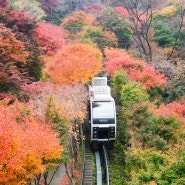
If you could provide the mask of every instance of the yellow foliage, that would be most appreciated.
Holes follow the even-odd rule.
[[[166,7],[161,10],[155,10],[153,13],[153,15],[154,17],[161,16],[168,18],[170,18],[174,16],[175,16],[176,12],[177,12],[177,8],[173,6],[170,6]]]

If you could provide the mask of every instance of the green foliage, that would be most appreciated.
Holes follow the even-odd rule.
[[[126,117],[123,111],[120,110],[122,109],[118,110],[119,109],[117,106],[117,112],[119,116],[117,116],[117,141],[121,143],[123,145],[124,145],[128,146],[130,142],[131,136],[128,130],[128,127],[126,121]]]
[[[130,135],[127,131],[126,127],[125,116],[125,115],[123,111],[121,106],[122,104],[120,100],[121,95],[120,91],[121,93],[122,86],[126,85],[128,82],[128,74],[123,71],[116,71],[114,74],[114,75],[111,82],[112,90],[112,95],[113,95],[116,102],[117,114],[117,141],[123,144],[124,145],[129,143]]]
[[[128,122],[128,115],[126,111],[131,109],[132,110],[136,103],[140,103],[148,100],[148,97],[146,89],[142,88],[139,83],[135,83],[128,80],[128,74],[122,71],[116,71],[113,77],[112,82],[113,96],[114,94],[117,105],[117,110],[118,114],[117,121],[117,128],[118,126],[117,133],[117,140],[123,144],[128,144],[131,136],[127,129],[128,125],[127,120]],[[129,119],[133,119],[133,117],[131,116],[132,118]]]
[[[14,1],[10,1],[10,2],[12,5],[14,9],[19,10],[24,10],[30,17],[34,18],[38,21],[39,21],[45,16],[45,12],[44,11],[41,7],[41,4],[38,2],[34,0],[12,0]]]
[[[44,16],[44,20],[47,22],[50,22],[57,25],[61,25],[62,18],[63,20],[64,18],[68,13],[69,12],[61,11],[60,10],[56,12],[55,11],[51,14],[48,14],[45,18]]]
[[[164,101],[168,103],[174,101],[174,100],[178,100],[180,98],[184,95],[185,95],[185,76],[182,76],[182,77],[175,79],[169,80],[165,88],[164,95],[163,93]]]
[[[81,38],[82,36],[82,41],[86,43],[93,43],[98,45],[99,44],[100,44],[102,38],[103,32],[101,28],[99,27],[88,27],[82,35]]]
[[[164,166],[168,164],[168,159],[165,155],[160,153],[156,151],[150,150],[130,149],[126,152],[126,167],[125,165],[127,175],[131,177],[130,178],[127,182],[129,184],[137,185],[144,184],[148,184],[152,181],[154,181],[160,178],[161,178],[161,171],[165,170],[164,169]]]
[[[80,11],[81,12],[73,12],[75,13],[71,16],[67,16],[64,20],[63,18],[62,26],[63,26],[65,30],[69,31],[70,34],[76,34],[83,30],[83,27],[88,24],[88,22],[86,14],[84,12]]]
[[[126,72],[122,71],[116,71],[114,74],[113,78],[112,79],[112,87],[118,92],[121,90],[122,86],[127,84],[128,82],[128,74]]]
[[[128,77],[126,73],[124,73],[121,71],[117,71],[114,76],[113,79],[112,85],[113,89],[113,93],[116,98],[115,98],[117,105],[117,115],[118,113],[117,120],[117,140],[121,143],[127,146],[131,137],[130,133],[128,131],[128,125],[127,120],[128,120],[127,116],[128,116],[125,111],[134,108],[132,107],[136,105],[135,104],[140,102],[145,101],[148,99],[148,96],[145,89],[140,86],[140,84],[128,81]]]
[[[158,87],[153,87],[155,88],[150,89],[150,91],[148,91],[148,93],[150,97],[151,98],[149,98],[151,102],[155,102],[156,105],[158,105],[162,102],[163,102],[164,99],[163,98],[164,92],[165,90]]]
[[[154,149],[144,149],[132,147],[133,148],[124,148],[122,144],[117,143],[113,152],[111,152],[109,156],[110,160],[111,181],[113,184],[126,185],[156,184],[159,185],[170,185],[168,184],[177,185],[184,185],[185,175],[185,162],[184,151],[183,147],[180,149],[175,149],[174,146],[169,151],[164,153],[159,151],[155,151]]]
[[[117,104],[118,106],[120,103],[120,91],[123,85],[126,85],[128,82],[128,76],[126,72],[122,71],[116,71],[114,74],[114,75],[111,82],[112,89],[112,93],[114,97]]]
[[[179,48],[183,45],[182,35],[176,40],[176,39],[178,32],[178,30],[180,22],[179,17],[175,14],[177,13],[177,9],[173,6],[169,6],[165,8],[164,7],[163,13],[159,14],[158,14],[155,16],[154,17],[153,25],[154,33],[154,39],[159,45],[160,46],[165,48],[166,47],[172,47],[176,41],[176,46],[174,47]],[[180,14],[179,12],[178,14]]]
[[[115,35],[114,34],[114,33],[106,31],[106,32],[102,30],[102,28],[101,27],[97,27],[91,26],[86,29],[84,33],[82,33],[82,41],[86,43],[95,43],[101,51],[103,51],[105,47],[116,47],[117,45],[117,39]]]
[[[177,139],[175,132],[178,129],[179,125],[179,124],[173,117],[169,118],[159,117],[161,118],[155,118],[149,122],[150,124],[145,126],[139,131],[143,139],[144,144],[148,145],[150,147],[154,147],[159,150],[164,150],[168,149],[169,145],[169,144],[176,143]]]
[[[122,85],[121,93],[120,91],[121,96],[120,98],[123,109],[126,110],[130,107],[131,107],[136,103],[137,103],[141,102],[146,101],[148,100],[148,96],[146,90],[147,89],[142,88],[140,84],[138,83],[133,82],[129,82],[129,83],[123,86]]]
[[[115,30],[114,32],[118,39],[118,47],[121,48],[128,49],[130,45],[132,38],[132,31],[128,26],[124,26],[116,29]]]
[[[125,121],[127,125],[129,133],[131,133],[131,137],[132,139],[130,140],[131,144],[132,145],[140,147],[149,148],[155,148],[155,149],[163,151],[168,149],[174,144],[178,143],[180,138],[184,136],[183,130],[181,130],[181,123],[173,116],[165,116],[165,112],[163,113],[164,115],[158,116],[154,115],[150,110],[149,112],[149,107],[151,107],[151,103],[147,102],[149,103],[142,103],[134,104],[134,106],[128,109],[125,113]]]
[[[99,16],[98,17],[98,25],[99,23],[102,27],[103,26],[104,29],[113,31],[116,29],[114,28],[120,27],[122,23],[118,14],[114,9],[110,8],[105,8],[107,9],[103,9],[103,10]]]
[[[117,142],[116,142],[114,150],[112,150],[108,153],[109,157],[110,167],[109,169],[110,173],[111,184],[119,185],[123,185],[126,184],[125,164],[125,151],[126,147],[124,147],[121,143]]]
[[[184,155],[185,155],[184,151],[180,152],[177,155],[178,158],[176,162],[174,162],[169,165],[168,166],[166,170],[162,172],[161,180],[160,178],[159,180],[160,184],[163,184],[161,183],[168,185],[166,184],[179,185],[184,185],[185,183],[185,159]]]
[[[119,16],[118,12],[111,8],[107,8],[103,10],[98,18],[98,24],[102,26],[104,30],[108,30],[114,32],[118,39],[118,47],[123,48],[128,48],[131,42],[132,36],[132,32],[127,22],[123,20],[123,18]]]
[[[175,38],[171,28],[170,29],[169,25],[166,24],[161,22],[161,24],[160,22],[157,26],[156,25],[154,29],[155,35],[154,34],[155,39],[155,43],[156,42],[160,45],[158,46],[165,47],[169,47],[173,45],[175,41]]]
[[[30,57],[30,63],[29,61],[26,65],[27,70],[28,68],[28,73],[31,78],[35,80],[33,81],[39,81],[41,79],[42,75],[42,69],[43,65],[39,62],[38,62],[36,58],[35,62],[33,59],[32,62]]]
[[[59,114],[57,109],[54,103],[52,98],[50,98],[48,102],[47,112],[46,113],[46,117],[48,122],[52,122],[54,124],[54,128],[53,129],[58,131],[59,135],[58,138],[59,136],[60,141],[60,145],[64,146],[64,152],[61,159],[60,158],[60,163],[68,162],[69,158],[69,152],[67,150],[68,141],[69,137],[69,133],[68,131],[69,127],[67,126],[68,122],[62,118]]]

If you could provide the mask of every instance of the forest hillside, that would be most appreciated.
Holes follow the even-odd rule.
[[[91,0],[0,0],[0,185],[31,185],[50,184],[48,179],[51,174],[54,176],[60,165],[64,163],[65,173],[63,184],[80,184],[80,178],[82,174],[83,161],[82,152],[84,136],[82,130],[82,125],[86,117],[88,97],[87,86],[93,77],[104,74],[108,76],[111,87],[111,92],[116,101],[117,115],[117,137],[114,150],[109,152],[110,160],[111,181],[113,185],[185,185],[185,50],[185,4],[183,0],[165,0],[161,2],[157,0],[146,1],[142,0],[103,0],[99,1]]]

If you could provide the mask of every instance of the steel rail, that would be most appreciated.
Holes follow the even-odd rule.
[[[107,149],[105,145],[103,144],[102,148],[103,148],[104,163],[105,165],[105,176],[106,180],[105,178],[106,181],[106,185],[110,185],[109,171],[109,167],[108,164],[109,166],[108,162],[108,158]]]
[[[101,164],[100,155],[99,151],[97,151],[95,152],[96,164],[96,172],[97,176],[96,181],[97,179],[97,185],[102,185],[102,175]]]

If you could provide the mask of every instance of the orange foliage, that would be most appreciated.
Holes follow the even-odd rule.
[[[13,87],[18,88],[21,84],[25,83],[28,79],[23,79],[23,78],[25,74],[21,73],[21,71],[19,67],[22,66],[26,63],[26,59],[28,54],[25,50],[23,42],[20,41],[16,39],[15,34],[12,33],[11,29],[9,29],[0,24],[0,83],[1,89],[6,90]],[[21,65],[17,64],[22,63]]]
[[[76,44],[69,45],[64,47],[63,50],[59,51],[56,55],[52,61],[47,63],[45,71],[46,71],[55,83],[72,84],[76,82],[80,82],[84,83],[89,82],[91,78],[99,72],[100,72],[102,65],[101,58],[101,54],[99,50],[89,45],[85,44],[76,43]]]
[[[16,39],[14,34],[12,33],[11,29],[9,29],[0,24],[0,57],[1,61],[0,62],[4,63],[9,62],[26,62],[26,58],[27,54],[24,50],[24,46],[22,42]]]
[[[104,52],[105,51],[106,58],[108,61],[112,59],[113,58],[121,57],[125,57],[128,58],[126,57],[130,58],[130,57],[127,52],[123,49],[113,48],[105,48]]]
[[[144,61],[139,60],[135,60],[131,58],[132,57],[128,55],[125,50],[115,49],[107,49],[106,48],[105,53],[107,60],[106,67],[106,71],[112,75],[115,71],[119,70],[123,70],[128,73],[130,80],[142,82],[140,83],[146,88],[150,90],[152,88],[157,87],[161,87],[166,84],[166,79],[164,75],[159,73],[155,72],[155,69],[151,66],[147,65]]]
[[[27,114],[24,110],[16,105],[12,106],[1,106],[0,119],[1,124],[0,125],[0,184],[4,184],[19,185],[27,184],[28,180],[33,179],[37,173],[38,174],[43,173],[48,166],[54,165],[53,160],[59,159],[62,151],[62,149],[58,142],[56,138],[56,133],[52,131],[50,127],[45,125],[41,124],[37,118]]]
[[[157,185],[155,181],[150,181],[149,185]]]

